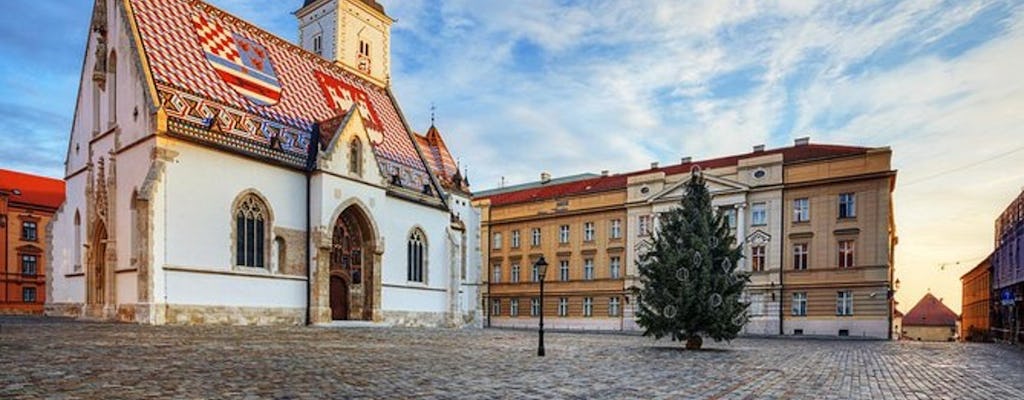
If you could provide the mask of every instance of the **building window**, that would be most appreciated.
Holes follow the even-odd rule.
[[[590,297],[585,297],[583,300],[583,316],[586,317],[591,317],[593,314],[593,299]]]
[[[617,297],[612,297],[609,299],[608,314],[611,317],[615,317],[619,316],[620,310],[620,299]]]
[[[856,217],[856,198],[854,193],[843,193],[839,195],[839,218],[852,218]]]
[[[584,225],[584,241],[589,242],[594,241],[595,235],[595,230],[593,222],[585,222]]]
[[[36,255],[21,255],[21,271],[22,275],[29,276],[33,276],[37,275],[38,269],[38,259]]]
[[[266,205],[255,194],[247,194],[237,207],[235,213],[236,224],[235,228],[236,246],[236,265],[257,268],[265,268],[266,226],[269,222],[268,214]]]
[[[838,244],[838,263],[840,268],[849,268],[854,267],[854,263],[855,245],[853,240],[841,240]]]
[[[749,306],[750,314],[754,316],[760,316],[764,314],[764,294],[750,294],[750,304]]]
[[[364,41],[360,41],[360,45],[359,52],[362,56],[369,57],[370,55],[370,45],[369,43]]]
[[[558,309],[558,316],[563,317],[567,317],[568,315],[568,298],[564,297],[560,297],[562,298],[559,298]]]
[[[724,215],[728,225],[729,229],[735,229],[737,225],[737,210],[731,207],[724,209]]]
[[[492,301],[492,311],[491,315],[494,316],[500,316],[501,310],[501,303],[500,299],[495,299],[493,300]]]
[[[836,308],[836,316],[853,316],[853,297],[851,291],[847,290],[847,291],[837,291]]]
[[[560,281],[569,281],[569,260],[559,260],[559,265]]]
[[[793,258],[794,262],[793,267],[796,270],[806,270],[808,266],[808,243],[799,243],[793,245]]]
[[[313,37],[312,42],[313,52],[318,55],[322,55],[322,34],[317,34]]]
[[[793,208],[793,218],[794,222],[805,222],[809,221],[809,199],[805,198],[794,199]]]
[[[610,225],[610,238],[617,239],[621,238],[621,219],[612,219]]]
[[[561,225],[559,231],[559,243],[564,244],[569,243],[570,233],[570,229],[569,225]]]
[[[806,292],[797,292],[792,294],[792,303],[791,312],[793,316],[806,316],[807,308],[807,296]]]
[[[502,279],[502,269],[501,264],[494,264],[492,267],[492,283],[500,283]]]
[[[756,245],[751,247],[751,258],[752,270],[755,272],[760,272],[765,270],[766,256],[766,247],[763,245]]]
[[[539,228],[533,228],[532,231],[532,235],[531,244],[533,247],[537,247],[541,245],[541,229]]]
[[[493,242],[492,247],[494,249],[501,249],[503,240],[501,232],[497,232],[493,234],[492,241]]]
[[[425,282],[425,261],[427,252],[425,236],[420,229],[416,229],[409,235],[407,253],[408,259],[407,278],[409,282]]]
[[[518,299],[511,299],[510,302],[509,315],[512,317],[517,317],[518,315],[518,308],[519,303]]]
[[[617,256],[613,256],[615,257],[610,257],[609,272],[610,278],[615,279],[620,278],[621,274],[621,258]]]
[[[22,228],[21,239],[24,241],[37,241],[38,237],[37,225],[36,222],[26,221],[22,223]]]
[[[26,303],[35,303],[37,300],[37,293],[35,287],[22,287],[22,301]]]
[[[510,275],[510,281],[514,283],[516,283],[520,282],[520,264],[518,263],[513,263],[511,264]]]
[[[593,259],[589,258],[584,260],[584,280],[594,280],[594,264]]]
[[[74,261],[73,272],[78,272],[82,270],[82,261],[81,261],[83,249],[81,237],[81,222],[80,213],[76,210],[74,218],[74,240],[73,257]]]
[[[535,298],[531,298],[530,305],[530,316],[532,317],[536,317],[540,315],[540,302],[539,298],[533,297]]]
[[[754,203],[751,208],[751,226],[762,226],[767,225],[768,221],[767,210],[767,204],[762,202],[763,203]]]
[[[359,138],[357,137],[350,142],[349,151],[349,172],[362,177],[362,144]]]
[[[642,215],[638,217],[638,236],[648,236],[651,234],[652,216],[650,215]]]
[[[535,264],[533,267],[532,265],[531,281],[534,282],[539,282],[540,280],[539,270],[537,266]]]
[[[511,247],[514,248],[520,248],[520,232],[519,230],[515,230],[511,232]]]

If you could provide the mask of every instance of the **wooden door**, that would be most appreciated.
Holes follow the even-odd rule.
[[[332,320],[349,320],[349,290],[347,282],[339,276],[331,276],[330,283],[330,303],[332,311]]]

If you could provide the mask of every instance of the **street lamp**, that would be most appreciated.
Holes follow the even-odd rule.
[[[541,254],[541,257],[535,262],[534,267],[537,271],[540,284],[539,315],[539,339],[538,356],[545,356],[544,339],[544,322],[543,324],[544,312],[543,308],[544,300],[544,282],[548,263]]]

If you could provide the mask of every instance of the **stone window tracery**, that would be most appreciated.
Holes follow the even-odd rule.
[[[414,229],[409,237],[407,247],[407,280],[413,282],[425,282],[425,266],[427,245],[426,244],[425,236],[420,229]]]
[[[267,226],[269,221],[267,207],[262,200],[253,194],[248,194],[237,206],[235,212],[235,237],[236,241],[235,264],[241,266],[260,268],[265,268],[265,243]]]

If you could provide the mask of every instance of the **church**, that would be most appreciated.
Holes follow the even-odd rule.
[[[199,0],[95,0],[66,160],[67,198],[51,225],[46,314],[153,324],[325,324],[344,319],[407,326],[471,326],[480,324],[479,215],[470,205],[469,183],[435,126],[418,135],[404,117],[390,85],[390,18],[375,0],[307,0],[295,14],[300,34],[296,45]]]

